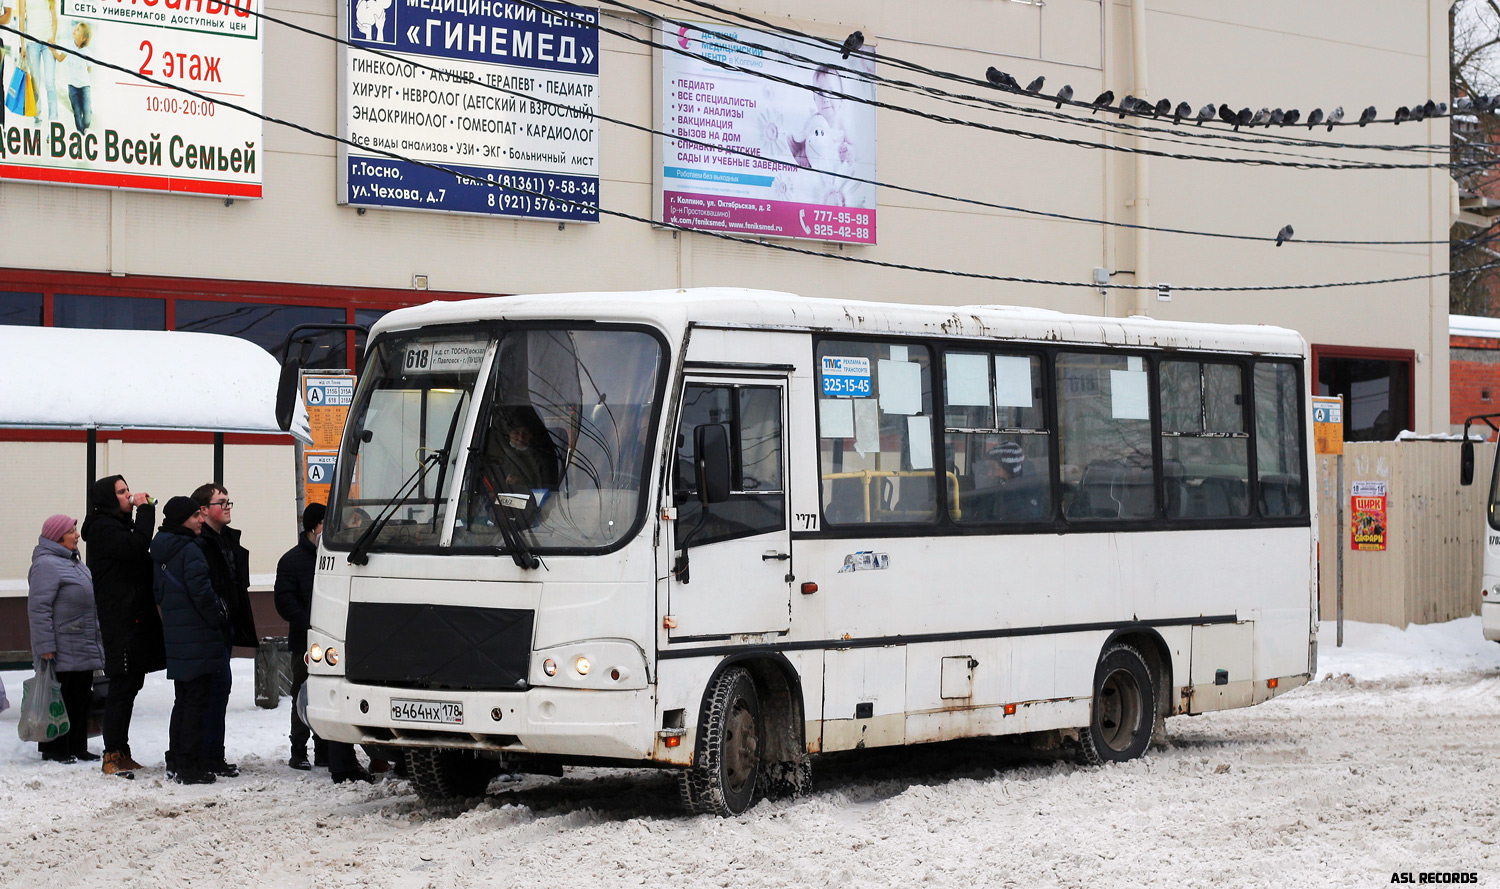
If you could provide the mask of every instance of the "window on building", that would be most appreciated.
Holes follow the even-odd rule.
[[[127,330],[166,330],[165,300],[158,298],[128,297],[113,295],[92,295],[56,294],[53,305],[53,321],[54,327]]]
[[[1411,395],[1413,356],[1411,352],[1315,347],[1314,352],[1317,358],[1317,394],[1325,396],[1342,396],[1344,400],[1344,434],[1347,441],[1391,441],[1401,430],[1413,428]]]
[[[178,299],[175,305],[175,330],[229,335],[251,340],[281,358],[280,350],[292,328],[300,324],[325,323],[345,324],[346,311],[342,308],[294,306],[258,303]],[[310,356],[303,366],[319,369],[348,368],[346,353],[347,336],[344,330],[321,333],[314,338]]]
[[[1144,357],[1117,354],[1062,353],[1057,356],[1058,433],[1061,463],[1062,509],[1071,520],[1147,519],[1156,516],[1156,480],[1153,456],[1149,367]]]
[[[930,523],[937,519],[938,476],[933,437],[933,404],[930,356],[927,347],[888,341],[828,341],[818,343],[819,440],[822,504],[826,523],[833,527],[871,523]]]
[[[0,291],[0,325],[41,326],[43,322],[43,296],[39,293]]]

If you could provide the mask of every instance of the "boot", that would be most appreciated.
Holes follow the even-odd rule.
[[[127,745],[120,753],[121,760],[120,764],[123,769],[131,771],[141,770],[145,768],[143,765],[133,759],[130,749]]]
[[[294,770],[305,771],[310,770],[312,766],[308,759],[304,750],[294,750],[291,755],[288,761],[288,766]]]
[[[127,779],[134,779],[134,772],[124,764],[125,760],[124,754],[119,751],[106,751],[104,755],[101,770],[105,775],[118,775]]]

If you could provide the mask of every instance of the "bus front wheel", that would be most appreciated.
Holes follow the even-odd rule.
[[[502,766],[499,762],[481,758],[469,751],[432,748],[410,748],[407,753],[410,778],[420,797],[427,802],[443,802],[480,796],[484,793],[493,779],[499,775]]]
[[[733,666],[719,675],[710,690],[697,732],[697,742],[692,766],[680,774],[680,791],[684,807],[696,814],[713,814],[724,817],[742,814],[752,803],[761,768],[764,729],[757,690],[749,671]]]
[[[1127,644],[1114,644],[1104,651],[1096,668],[1090,724],[1081,734],[1082,757],[1087,763],[1096,765],[1108,762],[1121,762],[1140,757],[1149,745],[1156,722],[1156,686],[1146,661],[1137,649]]]

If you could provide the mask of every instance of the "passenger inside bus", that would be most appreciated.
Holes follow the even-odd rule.
[[[1014,441],[1004,441],[984,453],[974,464],[973,490],[962,497],[962,518],[967,521],[1030,521],[1045,518],[1047,497],[1043,486],[1047,483],[1044,478],[1039,483],[1026,461],[1021,443]]]

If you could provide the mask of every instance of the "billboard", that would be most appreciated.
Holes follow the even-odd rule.
[[[656,168],[656,219],[682,227],[738,234],[872,244],[876,242],[875,186],[846,177],[875,180],[875,108],[844,96],[874,100],[875,83],[858,75],[873,72],[874,60],[860,55],[843,60],[838,51],[776,34],[710,23],[667,24],[658,36],[661,91],[656,104],[659,162]],[[729,71],[713,62],[726,63],[746,70]],[[806,58],[807,62],[789,59],[783,52]]]
[[[0,54],[0,78],[8,99],[0,132],[0,179],[258,199],[262,194],[263,130],[261,119],[217,104],[218,98],[258,113],[262,110],[264,25],[259,16],[263,0],[3,0],[12,10],[8,26],[24,33],[0,32],[6,51]],[[192,90],[206,97],[202,100],[134,74]],[[97,61],[114,63],[132,74],[105,67]]]
[[[366,207],[441,211],[574,222],[598,222],[599,144],[598,10],[583,7],[484,0],[339,0],[340,31],[354,46],[340,48],[340,135],[357,146],[339,145],[338,203]],[[462,173],[461,177],[422,164],[431,164]]]

